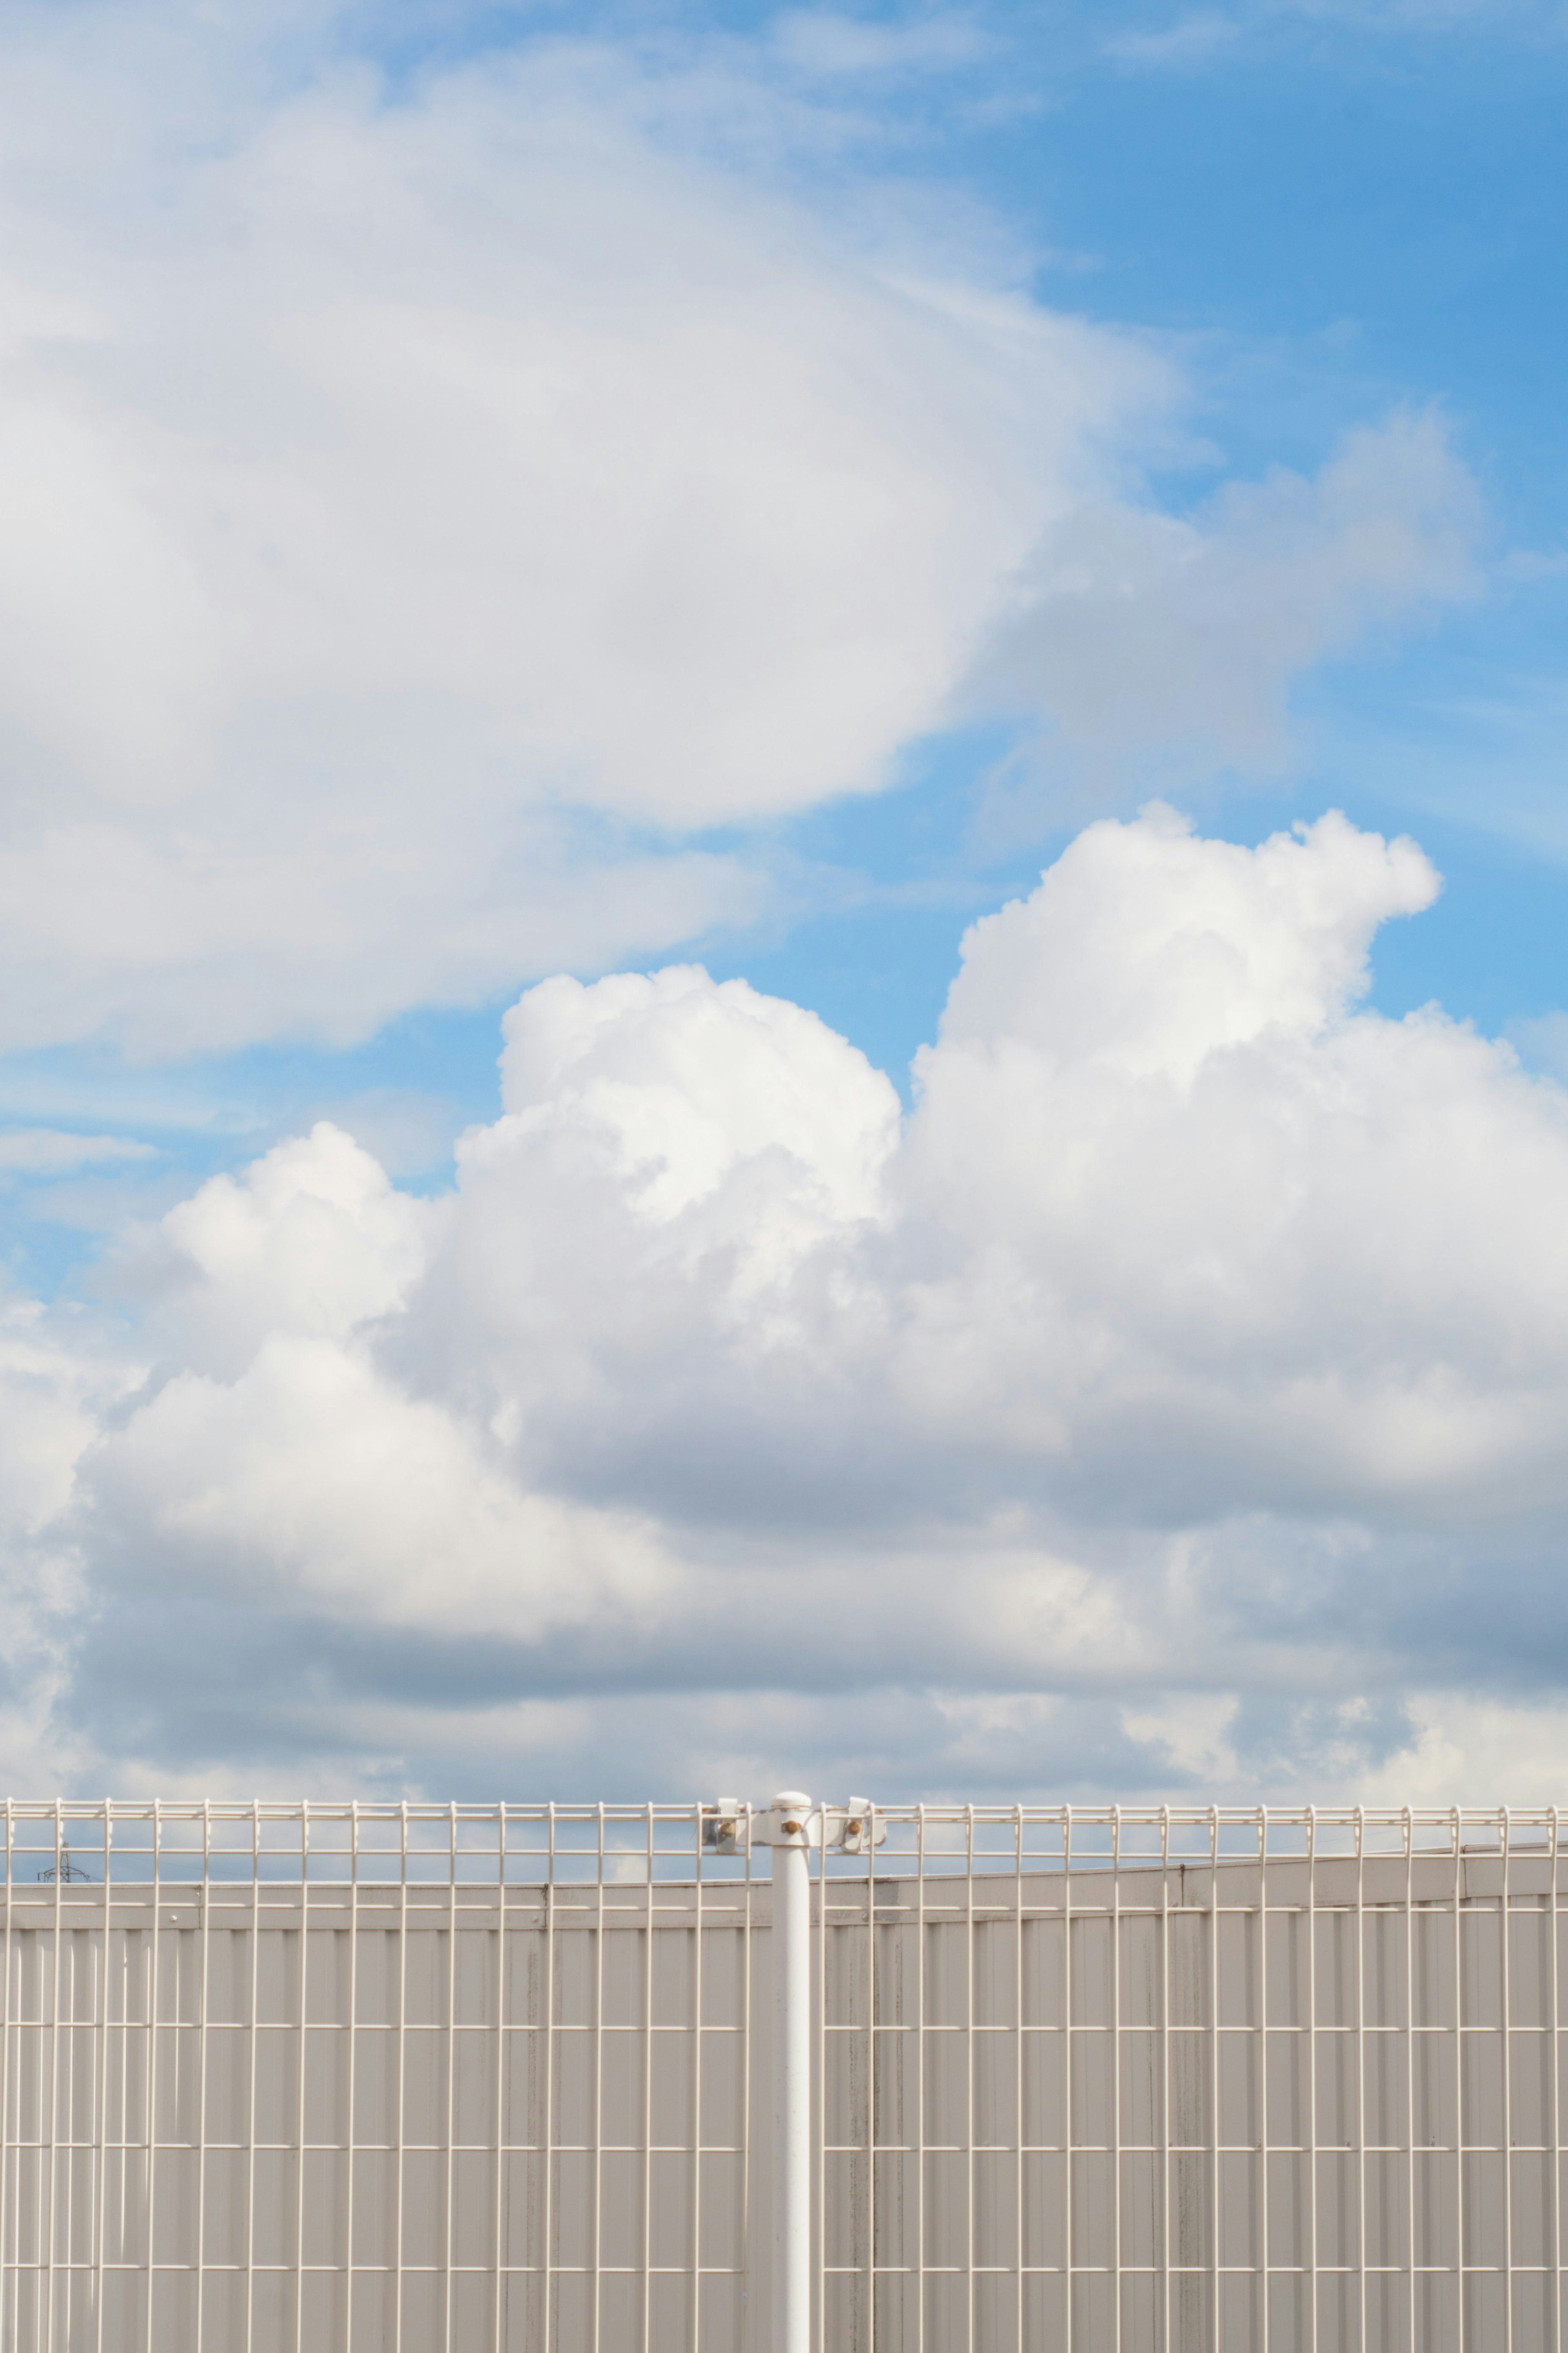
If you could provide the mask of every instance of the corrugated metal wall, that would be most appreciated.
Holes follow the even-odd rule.
[[[702,2336],[712,2348],[741,2343],[747,2123],[744,1917],[703,1928],[700,2085],[693,1891],[663,1884],[648,1935],[647,1888],[560,1889],[549,1902],[515,1889],[500,1890],[310,1891],[308,1909],[264,1889],[259,1926],[234,1922],[233,1890],[171,1893],[110,1910],[106,1948],[101,1894],[74,1885],[47,1899],[12,1894],[1,2258],[5,2353],[98,2352],[101,2284],[103,2351],[321,2353],[348,2345],[413,2352],[543,2346],[546,2263],[553,2346],[689,2345],[692,2274],[702,2266]],[[149,2021],[156,1982],[156,2061]]]
[[[1500,1859],[1286,1862],[1143,1871],[878,1885],[875,1981],[857,1987],[865,1930],[828,1928],[828,2019],[842,2018],[846,2056],[827,2072],[826,2343],[863,2353],[941,2348],[1256,2348],[1258,2353],[1353,2353],[1360,2348],[1542,2353],[1560,2343],[1558,1968],[1551,1863],[1519,1853]],[[874,2105],[850,2053],[876,2045]],[[865,2161],[868,2116],[874,2116],[875,2163]]]
[[[0,2353],[763,2353],[768,2345],[771,2069],[768,1882],[747,1861],[704,1854],[697,1809],[555,1810],[543,1839],[544,1809],[414,1810],[449,1832],[445,1855],[398,1808],[395,1852],[321,1841],[335,1810],[273,1808],[267,1820],[300,1825],[291,1860],[247,1809],[251,1848],[214,1841],[215,1809],[163,1810],[157,1862],[100,1809],[12,1810],[0,2066]],[[1555,2353],[1561,2333],[1561,1883],[1556,1820],[1080,1815],[1001,1809],[889,1812],[880,1850],[829,1861],[817,1886],[819,2314],[825,2353]],[[1211,1857],[1177,1858],[1190,1827],[1207,1832]]]

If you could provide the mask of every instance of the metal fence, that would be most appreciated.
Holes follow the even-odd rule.
[[[806,1807],[7,1804],[0,2083],[0,2353],[1557,2353],[1563,2334],[1562,1907],[1558,1812]]]

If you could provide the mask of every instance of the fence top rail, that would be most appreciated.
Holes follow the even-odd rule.
[[[736,1799],[659,1800],[445,1800],[342,1798],[279,1799],[11,1796],[0,1800],[8,1819],[49,1819],[63,1813],[74,1818],[223,1820],[593,1820],[603,1817],[689,1820],[721,1808],[760,1818],[771,1802]],[[1552,1820],[1568,1810],[1566,1800],[1530,1805],[1372,1806],[1349,1804],[1066,1803],[1037,1801],[916,1801],[852,1800],[888,1820],[963,1822],[966,1820],[1141,1824],[1296,1822],[1401,1825],[1405,1822],[1500,1826]],[[843,1802],[812,1799],[810,1805]]]
[[[769,1809],[742,1801],[539,1803],[363,1799],[247,1800],[181,1799],[5,1799],[0,1828],[5,1883],[213,1880],[519,1881],[691,1876],[728,1882],[757,1876]],[[1079,1871],[1297,1860],[1363,1862],[1542,1857],[1564,1846],[1559,1807],[1431,1807],[970,1804],[850,1801],[875,1827],[859,1852],[816,1853],[813,1866],[828,1877]],[[709,1835],[721,1810],[736,1838],[717,1852]]]

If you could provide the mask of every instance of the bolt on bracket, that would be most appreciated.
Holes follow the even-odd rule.
[[[818,1847],[842,1853],[869,1852],[886,1839],[886,1824],[870,1799],[851,1796],[843,1806],[822,1805],[801,1809],[755,1808],[735,1798],[723,1798],[702,1807],[702,1844],[704,1851],[722,1855],[740,1855],[763,1846]]]

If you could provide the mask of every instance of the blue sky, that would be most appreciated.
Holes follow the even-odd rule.
[[[1302,1391],[1275,1430],[1220,1439],[1210,1322],[1122,1329],[1116,1236],[1018,1228],[1010,1249],[1016,1318],[1131,1363],[1113,1413],[1052,1373],[1016,1458],[991,1453],[978,1398],[1010,1357],[996,1276],[966,1276],[963,1401],[890,1402],[945,1282],[1014,1230],[976,1158],[1027,1149],[1089,1164],[1110,1113],[1064,1077],[1111,1050],[1033,993],[1141,1004],[1154,941],[1224,942],[1234,1003],[1194,1012],[1202,1055],[1278,1054],[1257,1093],[1159,1132],[1259,1166],[1308,1103],[1373,1088],[1481,1140],[1455,1230],[1527,1224],[1517,1188],[1545,1187],[1568,1070],[1568,459],[1560,428],[1567,18],[1547,5],[192,10],[178,0],[21,10],[1,44],[25,101],[0,146],[0,1205],[44,1501],[18,1473],[14,1753],[110,1770],[227,1768],[208,1713],[155,1695],[106,1762],[80,1728],[107,1630],[166,1661],[192,1628],[276,1661],[279,1693],[317,1644],[357,1730],[258,1702],[248,1756],[434,1785],[470,1771],[482,1716],[505,1752],[570,1781],[653,1547],[686,1599],[640,1621],[648,1657],[688,1640],[691,1599],[728,1540],[750,1561],[742,1622],[791,1568],[790,1493],[874,1622],[908,1558],[918,1587],[1032,1577],[1075,1622],[1172,1623],[1194,1552],[1235,1635],[1225,1662],[1009,1688],[978,1651],[948,1692],[925,1650],[872,1678],[943,1738],[942,1772],[1036,1776],[1060,1749],[1047,1717],[1128,1786],[1163,1773],[1364,1774],[1508,1754],[1516,1657],[1455,1697],[1394,1596],[1447,1577],[1536,1592],[1549,1517],[1505,1526],[1479,1498],[1546,1409],[1501,1345],[1416,1287],[1387,1309],[1401,1411],[1461,1388],[1500,1451],[1447,1531],[1391,1417],[1381,1467],[1309,1473]],[[517,1544],[559,1566],[608,1550],[540,1648],[477,1597],[442,1682],[424,1603],[363,1630],[322,1594],[374,1588],[375,1511],[284,1532],[265,1500],[297,1438],[268,1438],[267,1367],[288,1345],[338,1349],[319,1411],[444,1416],[411,1525],[519,1515]],[[742,1324],[819,1352],[880,1468],[853,1478],[816,1433],[774,1461],[750,1425],[730,1440],[752,1502],[693,1467],[734,1396],[788,1430],[806,1356],[713,1369]],[[1366,1092],[1364,1134],[1304,1147],[1301,1262],[1317,1264],[1341,1152],[1366,1166],[1368,1232],[1396,1208],[1405,1146]],[[647,1670],[636,1736],[674,1773],[748,1749],[721,1662],[683,1746],[674,1669]],[[1333,1334],[1278,1302],[1255,1345],[1350,1391],[1374,1377],[1350,1309]],[[836,1746],[804,1668],[770,1686],[752,1632],[735,1691],[765,1690],[780,1763]],[[225,1502],[161,1435],[247,1399],[259,1433]],[[1160,1463],[1185,1431],[1212,1474],[1120,1516],[1107,1433]],[[1237,1561],[1337,1594],[1281,1667]],[[1026,1099],[965,1109],[974,1039],[1041,1059]],[[485,1249],[521,1265],[504,1345],[472,1272]],[[1359,1637],[1341,1588],[1369,1546],[1391,1612]],[[700,962],[701,998],[570,987]],[[803,1302],[879,1300],[880,1350]],[[1422,1095],[1420,1008],[1440,1007],[1445,1076]],[[647,1327],[595,1323],[602,1260]],[[658,1215],[692,1288],[623,1235]],[[1268,1746],[1270,1678],[1292,1694],[1297,1748]],[[557,1395],[535,1361],[598,1334]],[[1165,1272],[1223,1245],[1172,1230]]]
[[[1486,499],[1487,591],[1436,621],[1386,630],[1296,683],[1294,740],[1282,776],[1206,775],[1188,779],[1183,804],[1242,840],[1331,803],[1373,828],[1415,830],[1446,875],[1445,901],[1421,925],[1386,932],[1376,949],[1377,1003],[1399,1011],[1431,996],[1492,1029],[1555,1009],[1567,993],[1560,946],[1568,833],[1559,811],[1561,651],[1568,597],[1568,469],[1560,431],[1562,116],[1568,45],[1551,9],[1479,6],[857,13],[848,27],[888,38],[888,69],[817,80],[835,106],[848,93],[854,124],[806,153],[752,158],[753,168],[809,183],[812,202],[865,216],[891,190],[942,229],[951,212],[994,238],[1044,301],[1173,345],[1190,375],[1183,446],[1152,476],[1162,504],[1180,513],[1226,474],[1313,469],[1343,429],[1402,404],[1439,406]],[[1006,754],[1007,729],[995,723],[900,747],[892,790],[826,804],[765,831],[763,849],[789,871],[785,904],[760,926],[726,924],[699,944],[715,973],[746,975],[816,1008],[898,1076],[940,1012],[961,931],[977,910],[1027,885],[1071,829],[1074,812],[1043,806],[1037,824],[998,848],[975,823],[986,776]],[[342,1054],[303,1040],[132,1070],[95,1044],[11,1057],[0,1072],[0,1097],[13,1120],[96,1129],[107,1118],[157,1145],[163,1167],[206,1172],[313,1111],[364,1099],[414,1176],[454,1124],[493,1110],[495,1018],[505,987],[476,1008],[414,1012]],[[583,37],[657,58],[690,58],[748,37],[791,53],[767,13],[644,10],[350,17],[274,69],[308,77],[328,53],[381,58],[411,89],[444,60]],[[79,1261],[89,1199],[72,1188],[64,1231],[24,1235],[27,1262],[52,1280]]]

